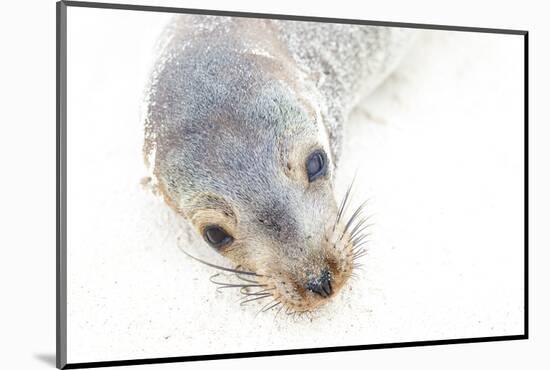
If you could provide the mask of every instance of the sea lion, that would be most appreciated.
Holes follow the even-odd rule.
[[[256,289],[244,292],[255,299],[272,298],[267,309],[279,306],[290,312],[309,312],[326,302],[339,291],[352,274],[356,258],[362,257],[366,220],[360,217],[364,204],[345,218],[350,189],[341,203],[337,203],[334,195],[333,180],[342,144],[342,125],[359,98],[375,88],[393,69],[412,38],[411,32],[404,29],[373,26],[199,15],[177,15],[168,25],[161,38],[159,55],[152,72],[146,95],[144,155],[159,193],[172,208],[188,220],[207,243],[233,263],[236,268],[224,268],[246,281],[239,287]]]

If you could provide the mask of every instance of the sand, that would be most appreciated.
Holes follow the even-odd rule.
[[[311,318],[297,318],[271,312],[258,314],[261,303],[240,307],[238,291],[218,292],[208,278],[216,272],[188,258],[179,247],[218,264],[228,263],[189,231],[185,221],[139,183],[147,173],[141,157],[142,127],[139,114],[143,88],[150,64],[154,41],[168,15],[106,10],[69,8],[68,139],[68,362],[79,362],[174,356],[518,334],[523,332],[523,73],[522,39],[518,36],[435,31],[423,33],[396,73],[356,109],[345,129],[345,145],[336,184],[339,199],[357,170],[356,204],[370,197],[368,212],[375,222],[363,270],[334,300]]]

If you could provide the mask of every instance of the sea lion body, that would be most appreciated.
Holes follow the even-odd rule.
[[[153,71],[146,102],[144,154],[159,191],[169,205],[186,218],[207,241],[235,264],[245,268],[276,304],[295,312],[311,311],[336,293],[351,275],[360,243],[361,220],[357,217],[344,221],[342,214],[346,204],[336,205],[333,188],[334,170],[342,147],[342,125],[359,98],[376,87],[394,68],[412,36],[404,29],[322,23],[194,15],[177,15],[164,32],[158,59]]]

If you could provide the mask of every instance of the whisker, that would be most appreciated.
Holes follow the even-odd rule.
[[[259,283],[258,281],[245,278],[237,274],[236,273],[237,278],[243,281],[251,283]]]
[[[360,221],[357,224],[352,230],[350,233],[350,237],[353,238],[355,234],[356,235],[359,234],[363,229],[364,228],[360,228],[371,218],[371,216],[367,216],[369,217],[364,218]]]
[[[353,252],[352,256],[355,256],[362,253],[366,252],[367,251],[363,248],[361,248],[359,249],[354,252]]]
[[[276,314],[274,316],[273,322],[275,321],[277,317],[285,306],[286,305],[281,305],[281,306],[278,310]]]
[[[362,241],[372,235],[370,234],[372,233],[366,233],[368,234],[359,235],[354,239],[352,239],[352,243],[354,246],[358,244]]]
[[[264,294],[264,295],[253,298],[250,298],[244,301],[240,302],[240,305],[243,306],[247,303],[250,302],[257,300],[260,300],[273,295],[268,293],[269,294]]]
[[[273,299],[273,300],[267,303],[261,308],[260,309],[257,313],[256,311],[255,317],[257,317],[261,312],[265,312],[265,308],[277,301],[277,299]]]
[[[246,297],[241,298],[241,299],[245,299],[248,296],[255,296],[264,294],[269,291],[276,289],[274,288],[269,288],[261,290],[257,292],[247,292],[244,290],[248,288],[241,288],[239,292]],[[271,294],[270,292],[269,294]]]
[[[359,258],[359,256],[363,256],[367,251],[365,249],[361,249],[359,250],[352,255],[353,259]]]
[[[217,290],[222,289],[229,288],[233,288],[260,287],[264,287],[268,285],[262,284],[236,284],[218,281],[217,281],[213,279],[220,275],[216,274],[212,276],[208,279],[214,284],[219,285],[221,286],[217,288]]]
[[[337,214],[336,220],[333,229],[333,233],[335,230],[336,226],[339,222],[344,212],[349,200],[351,191],[353,187],[356,177],[357,173],[356,172],[347,190],[339,208]]]
[[[354,228],[350,234],[350,238],[352,239],[356,236],[361,234],[369,228],[375,225],[373,224],[375,223],[370,223],[365,225],[363,224],[371,218],[371,216],[369,216],[364,219],[360,220],[363,222],[361,223],[362,227],[360,228]]]
[[[354,261],[366,255],[366,253],[363,253],[363,254],[356,256],[351,260]]]
[[[273,300],[269,302],[262,307],[258,313],[261,312],[265,312],[264,309],[273,303],[277,301],[278,300],[274,299]]]
[[[351,226],[351,224],[363,211],[366,206],[370,201],[370,198],[364,201],[359,205],[354,213],[350,218],[348,222]]]
[[[355,245],[354,246],[353,248],[355,249],[367,244],[371,242],[373,240],[367,239],[366,239]]]
[[[361,250],[361,251],[354,255],[352,260],[359,258],[365,255],[366,253],[367,255],[367,251],[365,250]]]
[[[276,302],[272,305],[266,308],[262,309],[262,312],[266,312],[274,308],[280,304],[282,303],[279,301]]]
[[[369,201],[369,199],[368,199],[362,203],[356,210],[350,218],[347,223],[340,237],[340,241],[341,240],[348,229],[355,219],[355,218],[359,216],[362,211]]]
[[[216,289],[234,288],[238,288],[257,287],[264,287],[267,285],[261,284],[232,284],[217,282],[216,282],[213,284],[222,285]]]
[[[252,272],[248,271],[238,270],[220,266],[210,263],[198,258],[193,256],[185,251],[185,250],[181,249],[182,252],[191,258],[197,261],[210,267],[211,267],[224,271],[247,275],[255,276],[260,277],[264,277],[264,275],[262,275]]]

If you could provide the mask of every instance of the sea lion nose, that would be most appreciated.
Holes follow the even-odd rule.
[[[306,285],[306,289],[320,295],[324,298],[326,298],[330,296],[332,292],[331,280],[331,276],[328,270],[324,270],[320,275],[309,280]]]

